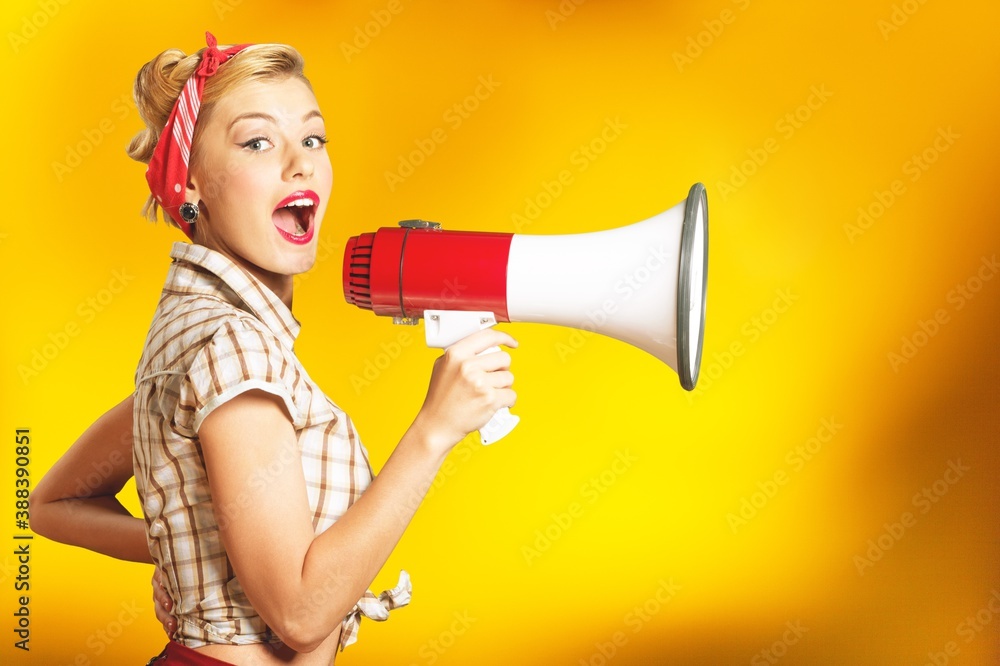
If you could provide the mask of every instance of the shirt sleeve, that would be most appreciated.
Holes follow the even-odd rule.
[[[221,326],[210,340],[194,357],[181,385],[175,424],[196,435],[205,418],[220,405],[249,390],[261,390],[279,397],[283,402],[295,428],[302,428],[306,416],[296,404],[295,393],[302,380],[291,352],[283,348],[279,340],[261,324],[248,317],[233,317]]]

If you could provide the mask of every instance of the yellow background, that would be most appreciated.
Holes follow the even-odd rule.
[[[707,184],[711,209],[708,324],[700,390],[687,395],[670,369],[626,344],[542,325],[515,324],[519,429],[494,447],[462,443],[374,586],[383,590],[404,566],[414,578],[414,602],[384,624],[363,623],[359,643],[340,656],[344,664],[757,664],[827,664],[985,664],[1000,661],[1000,618],[988,604],[1000,592],[997,463],[1000,284],[994,265],[1000,244],[996,190],[1000,143],[1000,5],[985,1],[861,0],[819,5],[781,0],[632,1],[322,2],[243,0],[93,3],[80,0],[7,0],[3,9],[4,154],[0,257],[8,301],[2,335],[2,509],[0,572],[0,661],[40,665],[145,663],[165,642],[151,610],[148,566],[118,562],[37,537],[31,544],[31,653],[14,650],[13,431],[30,427],[35,482],[94,418],[127,394],[177,231],[140,220],[144,170],[123,153],[141,120],[127,101],[137,68],[164,48],[198,49],[208,28],[223,42],[287,41],[301,50],[327,120],[336,179],[316,267],[298,286],[294,312],[305,324],[297,349],[314,378],[356,419],[377,471],[419,406],[436,351],[423,348],[422,329],[403,329],[343,303],[339,260],[346,237],[415,216],[440,221],[448,228],[556,234],[621,227],[676,204],[695,180]],[[385,177],[439,127],[447,138],[393,189]],[[444,114],[476,93],[481,76],[499,83],[458,126]],[[540,196],[563,169],[573,178],[555,198]],[[528,226],[514,227],[528,200],[543,204]],[[599,141],[606,122],[621,123],[613,142]],[[594,159],[581,160],[580,145],[595,147]],[[794,451],[812,445],[808,462]]]

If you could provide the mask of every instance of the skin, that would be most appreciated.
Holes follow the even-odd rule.
[[[328,531],[314,535],[301,466],[279,463],[296,454],[296,434],[281,401],[262,391],[248,391],[211,412],[198,432],[215,507],[228,507],[221,534],[229,558],[254,608],[283,641],[283,645],[209,645],[199,650],[233,664],[328,664],[335,658],[342,619],[370,585],[405,530],[447,455],[467,434],[483,426],[499,408],[515,404],[509,355],[503,351],[478,355],[494,345],[516,346],[516,341],[503,332],[487,328],[451,346],[435,362],[425,402],[379,474],[361,498]],[[323,137],[322,119],[313,93],[301,79],[246,83],[217,103],[201,128],[194,152],[187,195],[201,207],[194,240],[225,254],[251,272],[290,307],[293,277],[315,262],[316,236],[306,245],[290,244],[275,229],[270,216],[278,202],[294,190],[314,190],[321,198],[313,224],[320,225],[332,185],[332,168],[324,147],[310,138]],[[128,397],[89,428],[43,479],[32,496],[32,528],[41,535],[121,558],[149,562],[143,521],[130,516],[114,496],[131,475],[132,397]],[[153,579],[157,616],[170,632],[169,600],[155,573]],[[103,463],[110,472],[97,488],[80,487],[81,471]],[[255,470],[279,470],[263,489],[248,484]],[[213,187],[212,177],[226,168],[226,187]]]
[[[288,78],[278,82],[249,82],[216,103],[200,132],[193,154],[186,199],[198,203],[201,213],[195,228],[194,242],[222,253],[245,268],[267,286],[290,308],[294,276],[311,268],[315,260],[318,235],[332,188],[333,176],[330,160],[324,147],[325,133],[323,119],[312,91],[299,78]],[[320,198],[313,223],[316,228],[311,241],[303,246],[290,243],[274,230],[271,214],[285,197],[298,190],[313,190]]]

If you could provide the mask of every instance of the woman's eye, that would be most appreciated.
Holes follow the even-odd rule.
[[[263,137],[256,137],[242,144],[243,147],[254,152],[260,152],[273,147],[273,144],[267,139]]]
[[[315,149],[322,148],[327,142],[327,138],[316,135],[313,135],[303,140],[303,144],[306,148]]]

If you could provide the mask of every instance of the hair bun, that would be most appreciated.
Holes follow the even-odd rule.
[[[161,53],[141,68],[136,78],[133,93],[137,109],[146,127],[134,136],[128,148],[128,153],[131,158],[143,163],[149,163],[158,138],[184,85],[197,66],[199,59],[197,55],[189,56],[177,49],[170,49]]]

